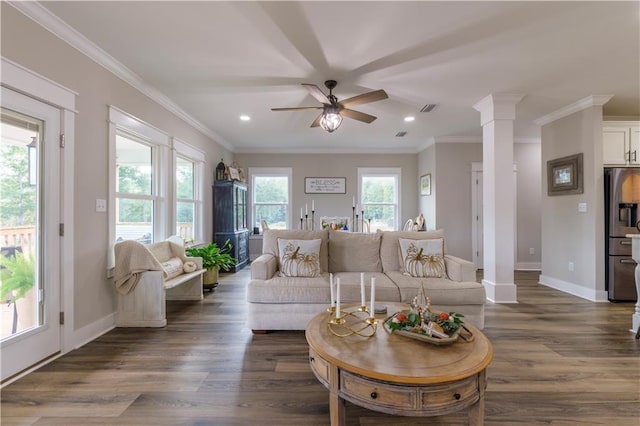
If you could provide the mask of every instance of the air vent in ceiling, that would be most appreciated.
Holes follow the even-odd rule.
[[[429,112],[433,110],[436,106],[436,104],[427,104],[419,111],[422,112]]]
[[[408,133],[405,131],[401,131],[399,132],[394,136],[399,137],[403,137]]]

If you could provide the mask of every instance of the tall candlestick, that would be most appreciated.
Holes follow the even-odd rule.
[[[370,309],[370,313],[371,317],[373,317],[375,313],[375,277],[371,277],[371,292]]]
[[[341,318],[340,305],[340,277],[336,278],[336,309],[335,314],[336,319],[340,319]]]
[[[367,306],[365,304],[365,293],[364,278],[364,274],[365,273],[361,272],[360,277],[361,297],[361,306],[363,307]]]
[[[331,273],[330,273],[330,283],[331,303],[330,305],[332,308],[335,307],[334,288],[333,278],[333,274]]]

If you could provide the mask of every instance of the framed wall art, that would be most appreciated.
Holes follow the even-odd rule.
[[[310,194],[346,194],[346,177],[305,177],[305,193]]]
[[[421,176],[420,179],[420,195],[424,196],[427,195],[431,195],[431,175],[432,174],[428,173],[426,174]]]
[[[580,153],[547,161],[547,170],[548,192],[549,196],[561,195],[580,194],[584,192],[583,181],[583,153]]]

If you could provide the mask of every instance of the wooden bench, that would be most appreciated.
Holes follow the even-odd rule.
[[[139,280],[133,289],[125,295],[118,292],[118,308],[116,326],[121,327],[162,327],[166,325],[166,300],[203,300],[203,285],[202,276],[205,271],[202,266],[202,259],[198,257],[190,257],[185,255],[184,244],[180,237],[172,237],[165,241],[146,245],[141,244],[140,252],[142,256],[152,256],[161,267],[156,270],[148,270],[140,273]],[[196,270],[192,272],[184,272],[183,267],[184,263],[189,261],[196,263]],[[118,262],[118,253],[116,249],[116,265]],[[154,263],[152,258],[150,263]]]

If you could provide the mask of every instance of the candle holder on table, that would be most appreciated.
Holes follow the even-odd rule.
[[[376,334],[378,320],[371,316],[366,306],[360,306],[357,308],[352,308],[344,310],[341,309],[339,317],[335,316],[336,311],[336,307],[330,307],[326,310],[329,312],[329,319],[327,323],[328,328],[333,335],[340,337],[347,337],[352,335],[356,335],[367,338],[374,336]]]

